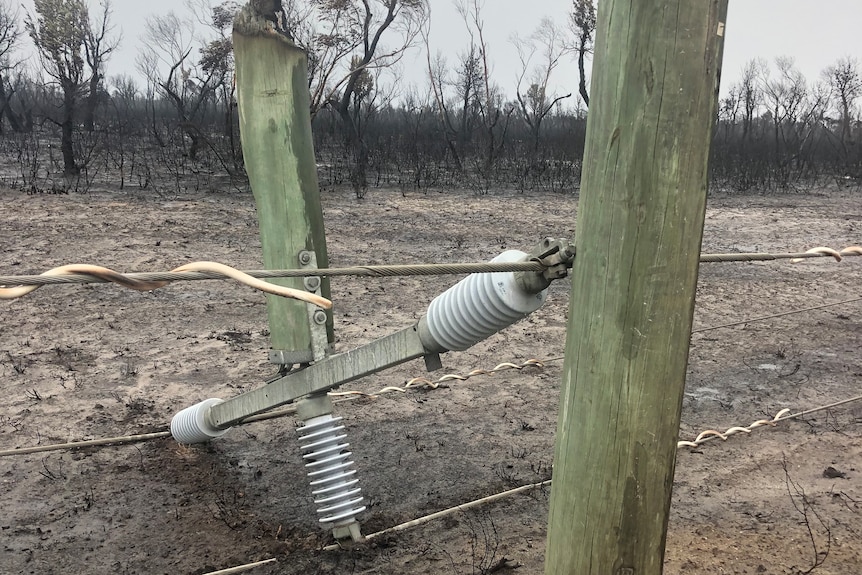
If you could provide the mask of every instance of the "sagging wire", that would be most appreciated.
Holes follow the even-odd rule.
[[[363,538],[365,542],[372,540],[380,536],[404,530],[421,525],[430,521],[448,516],[454,513],[466,511],[474,507],[484,504],[489,503],[527,491],[551,485],[551,480],[544,481],[525,485],[465,503],[396,525],[368,535]],[[342,548],[341,544],[337,543],[323,547],[323,551],[328,551],[337,550]]]
[[[390,393],[405,393],[410,390],[420,388],[430,390],[438,389],[443,383],[455,381],[465,381],[478,375],[488,375],[507,370],[522,370],[529,367],[543,369],[546,363],[563,359],[555,358],[544,362],[534,359],[529,359],[519,364],[508,362],[501,363],[489,370],[477,369],[464,375],[454,374],[446,374],[433,381],[419,377],[410,379],[401,386],[387,386],[375,392],[349,391],[329,392],[334,403],[364,398],[369,399]],[[0,450],[0,457],[100,446],[127,444],[171,437],[171,433],[165,425],[164,429],[149,433],[47,445],[4,450]],[[284,408],[247,417],[236,425],[240,425],[283,417],[296,413],[294,405]]]
[[[529,367],[543,368],[546,363],[562,360],[564,358],[554,358],[543,362],[533,359],[525,361],[521,364],[503,363],[490,370],[474,370],[465,375],[447,374],[433,381],[422,378],[413,378],[401,386],[387,386],[375,392],[349,391],[343,392],[330,392],[329,395],[336,398],[334,402],[348,401],[360,398],[375,398],[388,393],[398,392],[403,393],[420,386],[429,390],[438,389],[442,383],[453,381],[463,381],[478,375],[489,375],[507,369],[515,369],[520,370]],[[756,428],[766,426],[775,427],[778,423],[862,400],[861,395],[822,406],[791,414],[789,409],[782,409],[771,419],[760,419],[746,426],[731,426],[723,432],[712,429],[704,430],[692,441],[678,441],[677,448],[688,447],[695,448],[708,441],[718,438],[726,441],[730,436],[740,433],[749,434]],[[127,444],[171,437],[171,431],[157,431],[150,433],[115,437],[5,450],[0,451],[0,457],[90,447]],[[254,422],[279,418],[296,413],[293,406],[248,417],[236,425],[243,425]]]
[[[701,328],[693,329],[692,334],[726,328],[734,327],[790,315],[823,309],[830,307],[841,306],[862,301],[862,296],[849,299],[809,307],[771,314],[723,324]]]

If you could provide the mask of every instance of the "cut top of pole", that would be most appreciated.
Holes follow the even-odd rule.
[[[307,58],[305,52],[296,46],[289,36],[274,27],[275,15],[269,2],[249,2],[240,11],[234,23],[233,41],[236,66],[237,101],[244,162],[257,206],[265,269],[309,267],[311,277],[314,267],[329,267],[313,145],[309,105]],[[325,329],[323,345],[328,346],[333,340],[331,312],[306,309],[305,305],[268,296],[267,306],[271,341],[277,363],[305,363],[319,359],[314,352],[316,332]],[[318,292],[329,299],[329,278],[313,279],[310,283],[301,278],[272,280],[281,285]]]

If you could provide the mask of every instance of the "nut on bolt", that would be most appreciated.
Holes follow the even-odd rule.
[[[298,253],[298,258],[301,265],[308,265],[311,261],[311,254],[308,250],[303,250]]]
[[[326,311],[321,310],[316,310],[313,315],[313,320],[316,324],[321,325],[325,324],[327,319]]]
[[[310,276],[304,278],[303,282],[305,287],[307,291],[311,292],[315,292],[321,285],[321,281],[320,277],[316,276]]]

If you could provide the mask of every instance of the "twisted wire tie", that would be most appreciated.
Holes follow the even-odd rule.
[[[224,272],[201,268],[193,271],[188,267],[201,262],[194,262],[168,272],[133,272],[124,274],[105,267],[86,264],[72,264],[49,270],[39,275],[0,276],[0,291],[34,286],[81,283],[103,283],[112,282],[143,291],[155,289],[173,281],[224,279]],[[548,267],[538,261],[515,262],[395,265],[367,266],[354,266],[342,268],[291,269],[271,270],[248,270],[241,272],[251,277],[261,279],[284,278],[302,278],[310,276],[327,277],[353,276],[372,277],[418,276],[527,271],[542,272]],[[14,296],[17,297],[30,293],[35,287]]]
[[[418,377],[410,379],[401,386],[387,386],[375,392],[366,392],[355,390],[327,393],[332,397],[358,396],[370,398],[375,398],[383,394],[396,392],[405,393],[412,388],[422,388],[428,390],[438,389],[443,384],[449,381],[465,381],[473,377],[481,375],[490,375],[500,371],[509,370],[522,370],[529,367],[534,367],[540,369],[544,368],[544,363],[536,359],[529,359],[519,364],[508,362],[501,363],[489,370],[483,369],[475,369],[464,375],[454,374],[446,374],[433,381],[423,377]]]
[[[827,256],[831,256],[835,258],[838,263],[842,260],[842,256],[854,254],[858,255],[862,254],[862,249],[858,246],[850,246],[840,251],[840,252],[828,247],[821,246],[809,249],[804,253],[809,254],[819,254]],[[798,263],[804,260],[802,258],[791,259],[791,263]]]
[[[333,306],[331,301],[318,295],[302,290],[281,286],[263,281],[247,273],[221,263],[208,261],[198,261],[189,263],[174,269],[169,273],[176,274],[191,272],[205,272],[221,279],[231,278],[260,291],[313,304],[329,310]],[[137,291],[150,291],[168,285],[171,280],[155,280],[151,278],[142,278],[120,273],[107,267],[85,264],[70,264],[48,270],[35,278],[63,278],[70,279],[74,277],[88,281],[112,282]],[[34,283],[12,287],[4,287],[4,283],[0,282],[0,299],[15,299],[28,294],[49,282]]]
[[[712,429],[706,430],[697,435],[694,441],[680,441],[676,444],[678,448],[687,447],[695,448],[700,446],[704,442],[717,438],[726,441],[729,436],[739,433],[751,434],[751,431],[759,427],[768,426],[774,427],[780,422],[801,417],[810,414],[840,406],[845,404],[862,400],[862,395],[839,401],[823,406],[806,410],[790,414],[791,410],[786,408],[781,410],[770,420],[761,419],[756,421],[745,427],[730,427],[723,433]]]

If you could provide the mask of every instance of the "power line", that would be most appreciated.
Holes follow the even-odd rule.
[[[337,268],[263,270],[250,270],[242,272],[252,277],[263,279],[317,276],[328,277],[357,276],[362,277],[380,277],[450,275],[477,273],[516,272],[543,272],[548,267],[537,261],[504,263],[456,263],[356,266]],[[852,246],[839,251],[823,248],[813,248],[817,250],[829,250],[787,253],[726,253],[702,254],[699,259],[703,263],[772,261],[786,259],[797,260],[827,257],[837,258],[862,255],[862,248]],[[84,273],[64,273],[55,275],[36,275],[0,276],[0,286],[21,286],[94,283],[106,283],[113,280]],[[135,272],[123,274],[111,270],[114,275],[123,277],[131,282],[162,282],[227,279],[223,273],[204,271],[174,272]]]

